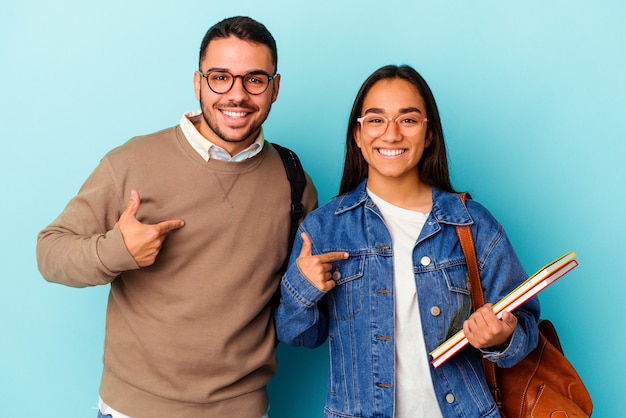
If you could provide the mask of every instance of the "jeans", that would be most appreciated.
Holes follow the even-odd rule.
[[[98,412],[97,418],[112,418],[114,417],[110,414],[105,414],[104,415],[100,409],[106,406],[103,401],[100,400],[100,406]],[[269,418],[269,416],[267,412],[265,415],[260,418]]]
[[[113,418],[112,415],[108,414],[107,415],[103,415],[101,411],[98,411],[98,413],[97,418]],[[267,414],[260,418],[269,418]]]

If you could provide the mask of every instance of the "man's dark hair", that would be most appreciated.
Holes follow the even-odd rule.
[[[265,45],[269,48],[271,53],[275,72],[277,69],[277,49],[275,39],[263,24],[251,18],[243,16],[237,16],[222,20],[210,28],[205,35],[200,47],[199,62],[199,66],[203,59],[210,41],[221,38],[226,38],[234,36],[242,40],[248,41]]]

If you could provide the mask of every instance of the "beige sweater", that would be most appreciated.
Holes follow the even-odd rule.
[[[204,161],[189,144],[178,126],[150,135],[135,138],[109,153],[101,162],[60,216],[39,234],[37,246],[39,269],[47,280],[77,287],[111,284],[107,310],[103,373],[100,391],[101,398],[113,408],[132,417],[217,417],[260,418],[267,409],[265,386],[276,369],[274,330],[269,302],[279,283],[279,270],[286,256],[290,216],[290,191],[283,164],[275,149],[267,141],[261,153],[243,162]],[[143,223],[155,223],[171,219],[183,219],[186,226],[169,234],[155,263],[151,267],[139,268],[127,251],[116,223],[126,206],[132,189],[140,191],[141,203],[137,217]],[[315,206],[317,195],[309,179],[303,201],[308,212]]]

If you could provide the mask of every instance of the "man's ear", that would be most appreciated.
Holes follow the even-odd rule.
[[[272,102],[273,104],[276,100],[278,95],[280,84],[280,74],[276,74],[272,82],[273,86],[272,95]]]
[[[195,95],[197,100],[200,101],[200,87],[202,80],[202,75],[201,77],[198,71],[195,71],[194,74],[193,79]]]

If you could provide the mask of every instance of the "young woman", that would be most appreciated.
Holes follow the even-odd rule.
[[[488,305],[472,313],[468,273],[455,228],[459,224],[471,224],[486,301],[494,303],[522,282],[527,276],[502,227],[485,208],[475,201],[469,200],[466,207],[453,189],[449,177],[444,139],[436,103],[428,85],[413,68],[406,66],[385,66],[373,73],[362,86],[353,105],[347,133],[347,151],[339,195],[306,218],[300,227],[288,269],[282,280],[282,298],[275,315],[278,339],[288,344],[316,347],[329,340],[330,370],[324,416],[337,418],[360,417],[500,417],[484,378],[481,360],[483,356],[501,366],[513,366],[537,345],[539,304],[535,298],[517,310],[498,319]],[[460,329],[464,331],[471,345],[436,369],[429,364],[428,353]]]

